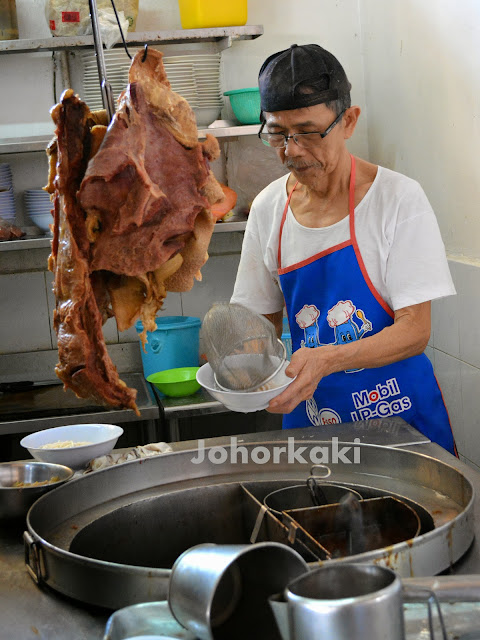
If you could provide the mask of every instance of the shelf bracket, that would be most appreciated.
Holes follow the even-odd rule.
[[[217,47],[219,52],[231,47],[233,42],[233,40],[232,36],[225,36],[217,41]]]

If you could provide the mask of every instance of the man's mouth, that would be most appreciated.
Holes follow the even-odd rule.
[[[290,163],[287,163],[287,168],[293,171],[300,172],[304,171],[310,168],[312,166],[310,165],[298,165]]]
[[[303,165],[290,162],[287,161],[286,166],[286,167],[292,171],[299,173],[304,172],[310,169],[321,168],[321,166],[317,165]]]

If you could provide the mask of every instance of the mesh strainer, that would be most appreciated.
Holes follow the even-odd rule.
[[[215,303],[204,317],[200,334],[206,356],[215,376],[215,382],[222,390],[253,391],[266,384],[280,371],[286,359],[285,347],[277,337],[273,324],[264,317],[238,304]]]

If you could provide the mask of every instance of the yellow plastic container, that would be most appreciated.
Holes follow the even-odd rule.
[[[181,22],[183,29],[191,29],[234,26],[242,26],[246,24],[247,20],[247,0],[179,0],[179,5]]]

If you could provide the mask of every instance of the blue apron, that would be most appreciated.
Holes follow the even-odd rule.
[[[293,351],[303,346],[313,348],[328,344],[342,345],[376,333],[393,324],[394,313],[375,289],[366,271],[355,236],[354,212],[355,160],[352,155],[349,195],[350,239],[294,265],[282,267],[281,256],[281,244],[283,229],[292,193],[298,183],[293,188],[287,200],[280,227],[278,254],[278,271],[286,305],[290,327]],[[283,428],[297,428],[315,425],[319,426],[344,422],[399,416],[433,441],[455,455],[455,447],[448,415],[430,360],[424,353],[383,367],[338,372],[322,378],[312,399],[302,402],[291,413],[284,416]]]

